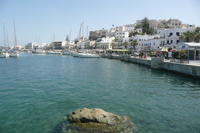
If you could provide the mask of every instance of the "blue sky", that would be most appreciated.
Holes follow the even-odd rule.
[[[196,26],[200,26],[200,0],[0,0],[0,46],[4,46],[4,38],[3,23],[5,23],[6,28],[8,32],[9,44],[10,46],[14,44],[14,19],[16,25],[17,41],[19,45],[25,45],[30,42],[45,43],[50,43],[53,39],[53,34],[55,34],[55,41],[60,41],[65,40],[67,34],[69,34],[71,28],[71,38],[73,39],[77,37],[80,29],[80,25],[83,21],[85,26],[84,30],[86,36],[86,26],[88,26],[88,30],[91,31],[102,29],[102,28],[109,29],[111,28],[113,24],[117,26],[128,24],[132,24],[136,22],[136,20],[140,20],[146,17],[149,19],[178,19],[182,21],[182,23],[189,24],[195,24]]]

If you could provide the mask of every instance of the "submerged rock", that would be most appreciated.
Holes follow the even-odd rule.
[[[134,125],[130,120],[128,116],[120,116],[107,112],[103,111],[105,110],[94,108],[95,109],[82,108],[84,109],[79,109],[72,112],[67,115],[67,117],[64,117],[64,121],[57,126],[57,130],[54,131],[54,133],[56,132],[65,133],[119,133],[117,132],[124,133],[132,133],[136,131],[136,127]]]

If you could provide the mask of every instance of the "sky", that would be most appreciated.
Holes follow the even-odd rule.
[[[140,20],[146,17],[149,19],[156,19],[158,20],[163,19],[167,20],[171,18],[172,19],[178,19],[182,21],[182,23],[189,24],[193,24],[196,26],[200,26],[200,0],[0,0],[0,46],[4,46],[4,24],[5,26],[6,36],[9,42],[9,46],[14,45],[14,22],[16,26],[16,33],[17,41],[18,45],[26,45],[27,43],[34,42],[41,44],[42,43],[50,43],[53,41],[61,41],[65,40],[67,35],[69,35],[71,30],[71,40],[75,39],[79,35],[80,25],[84,21],[84,35],[89,35],[89,31],[99,30],[103,28],[108,29],[112,28],[112,25],[117,26],[121,26],[127,24],[132,24],[136,23],[136,20]]]

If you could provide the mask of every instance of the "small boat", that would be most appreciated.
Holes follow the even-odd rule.
[[[79,55],[80,55],[84,52],[80,51],[76,52],[75,51],[70,54],[74,57],[79,57]]]
[[[14,23],[14,35],[15,39],[14,48],[11,52],[10,50],[10,57],[18,57],[19,55],[20,54],[16,51],[17,41],[16,32],[15,21]]]
[[[61,52],[52,51],[48,51],[48,52],[45,53],[47,54],[61,54]]]
[[[95,54],[83,53],[79,54],[79,57],[82,58],[100,58],[100,56]]]
[[[46,51],[42,50],[35,50],[37,51],[32,51],[33,54],[46,54]]]
[[[63,55],[71,55],[71,52],[67,51],[62,52]]]
[[[18,57],[19,55],[19,53],[15,51],[10,53],[10,57]]]
[[[5,58],[10,57],[10,54],[9,53],[0,51],[0,58]]]

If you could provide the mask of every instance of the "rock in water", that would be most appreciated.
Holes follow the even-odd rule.
[[[68,114],[64,121],[58,126],[57,127],[61,128],[58,130],[59,129],[55,130],[58,131],[62,133],[119,133],[117,132],[124,133],[132,133],[136,131],[136,127],[134,125],[130,120],[128,116],[120,116],[107,112],[103,111],[105,110],[94,108],[95,109],[82,108],[84,109],[79,109],[72,112]]]

